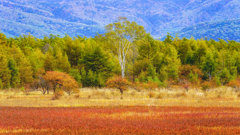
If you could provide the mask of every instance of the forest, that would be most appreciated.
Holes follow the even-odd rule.
[[[102,34],[97,33],[95,37],[71,37],[67,34],[63,37],[56,35],[43,36],[45,38],[36,38],[30,34],[12,38],[7,38],[4,33],[0,33],[0,89],[14,88],[33,87],[35,83],[45,79],[49,81],[62,77],[67,78],[64,82],[74,82],[74,84],[63,85],[70,88],[74,86],[79,87],[105,87],[109,86],[109,82],[118,76],[125,79],[136,89],[152,89],[160,87],[165,87],[170,88],[174,86],[182,87],[187,90],[191,87],[197,87],[206,90],[210,88],[225,85],[237,88],[240,86],[239,82],[240,66],[240,43],[235,41],[227,41],[220,39],[217,41],[208,38],[194,39],[192,36],[190,39],[184,38],[180,39],[177,35],[173,38],[169,33],[164,40],[154,38],[141,26],[134,22],[129,22],[126,18],[122,18],[117,21],[109,25],[105,26],[106,32]],[[58,86],[52,86],[53,90]]]

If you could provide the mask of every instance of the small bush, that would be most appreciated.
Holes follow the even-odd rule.
[[[81,95],[77,94],[73,96],[77,99],[81,97],[79,96]]]
[[[132,91],[131,94],[133,96],[135,96],[136,95],[136,91]]]
[[[149,98],[153,98],[156,97],[156,93],[152,92],[149,92],[148,95]]]
[[[108,80],[106,84],[105,85],[109,88],[117,88],[119,91],[120,89],[121,95],[123,95],[123,91],[127,90],[128,86],[132,85],[131,84],[126,78],[123,78],[119,76],[115,76],[117,77],[114,77]],[[121,97],[122,99],[122,96]]]
[[[25,86],[21,88],[21,91],[26,95],[30,95],[31,87],[30,89],[30,84],[26,84]]]
[[[16,98],[12,95],[8,95],[10,96],[7,96],[7,100],[8,99]]]
[[[206,81],[201,84],[202,90],[207,91],[205,90],[209,90],[212,86],[211,82]]]
[[[52,100],[57,100],[61,98],[64,94],[64,91],[60,90],[59,90],[55,92],[52,98]]]
[[[158,82],[154,82],[148,81],[150,82],[144,83],[143,82],[142,87],[148,90],[153,90],[157,88],[158,88],[159,83]]]
[[[161,93],[157,95],[156,98],[158,99],[162,99],[163,97],[163,95]]]
[[[239,90],[240,88],[240,79],[239,78],[235,80],[232,80],[227,84],[228,86],[233,88],[237,90]]]
[[[186,97],[187,96],[185,92],[181,92],[183,93],[177,93],[176,95],[177,99],[179,97]]]

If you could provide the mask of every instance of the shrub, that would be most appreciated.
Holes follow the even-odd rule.
[[[158,99],[162,99],[163,97],[164,96],[160,93],[161,94],[158,94],[156,98]]]
[[[156,93],[152,92],[149,92],[148,95],[149,98],[153,98],[156,97]]]
[[[205,90],[209,90],[212,86],[212,83],[208,81],[206,81],[201,84],[202,90],[207,91]]]
[[[26,84],[25,86],[21,88],[21,91],[24,92],[25,95],[29,95],[31,90],[30,84]]]
[[[115,77],[114,77],[108,80],[106,84],[105,85],[109,88],[118,88],[116,89],[120,90],[121,94],[121,98],[122,98],[123,92],[124,91],[128,88],[128,85],[129,87],[131,83],[125,78],[119,77],[121,76],[117,76]]]
[[[74,94],[78,94],[79,92],[78,86],[79,88],[79,86],[77,82],[71,77],[67,77],[67,78],[63,80],[63,90],[68,93],[68,95]]]
[[[64,94],[64,91],[60,90],[57,90],[54,94],[52,98],[52,100],[56,100],[61,98]]]
[[[237,80],[233,80],[229,81],[228,85],[227,83],[228,86],[233,88],[237,90],[239,90],[240,88],[240,78],[235,79]]]
[[[159,83],[157,82],[153,82],[149,81],[151,82],[143,83],[141,84],[143,88],[149,90],[153,90],[157,88],[158,88]]]

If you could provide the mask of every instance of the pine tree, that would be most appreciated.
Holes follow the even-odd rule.
[[[148,81],[146,75],[147,74],[143,71],[142,70],[139,76],[138,75],[138,80],[141,82],[146,83]]]
[[[0,67],[0,76],[3,89],[4,88],[8,88],[10,85],[10,80],[11,76],[10,71],[8,67],[8,61],[5,55],[4,55],[0,53],[0,64],[1,62]]]
[[[97,73],[104,73],[106,77],[107,75],[109,78],[110,73],[112,72],[112,68],[113,66],[108,55],[106,55],[102,48],[95,44],[96,43],[91,43],[89,40],[90,44],[85,50],[84,55],[83,53],[83,58],[79,60],[79,64],[84,66],[88,72],[88,70],[91,70]]]
[[[79,59],[81,59],[83,51],[84,42],[82,40],[80,41],[79,39],[75,39],[74,42],[71,37],[66,37],[65,40],[65,45],[64,50],[66,53],[68,57],[69,63],[70,61],[71,66],[77,66],[78,64]]]
[[[11,87],[16,88],[18,85],[19,87],[20,81],[19,69],[17,67],[15,62],[13,58],[10,58],[8,63],[8,67],[11,73],[11,77],[10,81]]]
[[[66,53],[65,54],[63,57],[62,64],[62,70],[67,73],[71,72],[70,71],[71,66],[68,60],[68,57]]]
[[[215,71],[216,71],[217,65],[213,57],[213,56],[212,52],[209,51],[206,55],[202,66],[202,70],[205,74],[206,75],[208,76],[209,81],[213,80],[212,79],[212,77]]]
[[[34,78],[38,78],[39,72],[39,70],[43,70],[44,66],[43,68],[44,64],[44,59],[45,61],[44,55],[38,47],[37,49],[33,49],[33,53],[32,51],[28,57],[28,59],[31,64],[33,72],[33,76]]]
[[[46,72],[49,71],[53,71],[55,67],[55,64],[53,54],[52,49],[49,48],[48,53],[47,51],[46,57],[44,63],[44,68]]]
[[[55,63],[55,68],[60,71],[64,70],[62,69],[62,65],[63,57],[61,48],[57,48],[56,50]]]
[[[164,66],[160,67],[164,69],[160,69],[160,74],[165,74],[167,71],[167,75],[163,75],[166,77],[166,76],[170,79],[176,79],[178,78],[179,68],[180,64],[181,66],[180,59],[178,57],[178,53],[176,49],[172,46],[168,46],[170,47],[166,48],[167,53],[166,51],[164,58],[163,56],[163,65]],[[162,81],[160,78],[159,79]]]
[[[93,87],[96,86],[96,76],[92,70],[90,69],[88,72],[86,79],[87,80],[87,84],[85,85]]]
[[[155,78],[157,76],[156,69],[152,64],[149,64],[147,70],[147,76],[151,77],[150,76],[153,78]]]
[[[87,85],[87,81],[86,72],[83,66],[81,69],[81,80],[83,87],[86,87]]]
[[[138,46],[138,51],[140,59],[147,58],[149,60],[151,60],[153,57],[154,59],[154,57],[158,51],[158,47],[155,42],[155,41],[152,36],[148,33],[142,40],[140,40],[137,42]]]
[[[78,69],[71,69],[69,74],[73,77],[74,77],[74,79],[79,83],[77,84],[81,84],[81,77],[80,73]]]
[[[105,81],[100,72],[97,76],[97,83],[98,87],[104,87],[105,85]]]
[[[26,57],[23,57],[19,66],[20,79],[21,83],[22,86],[28,83],[31,83],[33,80],[33,75],[32,68],[30,63]]]

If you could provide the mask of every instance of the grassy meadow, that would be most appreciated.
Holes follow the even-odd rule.
[[[203,91],[200,89],[190,89],[187,91],[184,89],[175,88],[169,89],[164,88],[152,90],[151,91],[147,90],[137,91],[133,89],[129,89],[123,92],[123,99],[121,99],[121,94],[119,90],[115,89],[103,88],[104,89],[96,88],[82,88],[78,94],[69,95],[66,93],[59,99],[53,100],[53,93],[43,95],[40,91],[33,91],[26,94],[20,90],[14,90],[10,89],[1,91],[0,94],[0,106],[8,106],[31,107],[76,107],[99,106],[194,106],[196,107],[201,106],[205,107],[209,106],[222,107],[240,107],[240,92],[232,88],[228,87],[221,87]]]
[[[53,99],[54,95],[51,91],[49,94],[44,95],[39,91],[34,91],[26,93],[19,90],[8,89],[0,92],[0,134],[15,135],[36,135],[56,134],[60,135],[73,134],[71,135],[83,134],[94,135],[99,134],[103,135],[138,134],[194,134],[198,135],[207,134],[216,135],[223,134],[225,135],[240,134],[240,92],[230,87],[221,87],[204,91],[197,89],[190,89],[187,91],[180,88],[147,90],[138,91],[131,89],[124,91],[122,100],[120,90],[105,88],[101,89],[93,88],[82,88],[78,94],[70,95],[66,93],[58,99]]]

